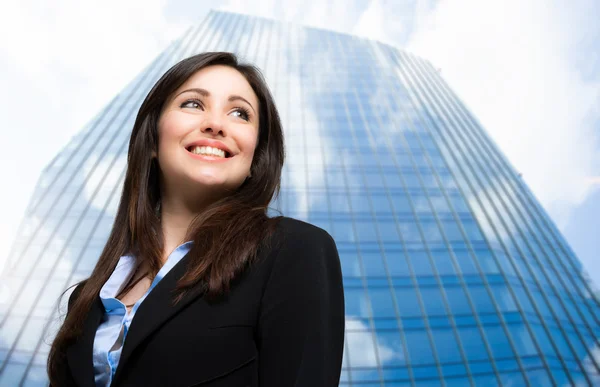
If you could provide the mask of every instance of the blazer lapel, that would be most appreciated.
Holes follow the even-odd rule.
[[[72,374],[78,386],[87,387],[95,387],[94,371],[93,366],[93,347],[96,331],[101,321],[104,311],[104,307],[99,296],[98,296],[93,303],[84,323],[82,334],[78,340],[74,344],[67,348],[66,354],[68,363]]]
[[[140,343],[165,322],[184,308],[191,302],[202,294],[202,290],[201,286],[197,286],[189,290],[177,305],[172,306],[173,291],[176,287],[178,280],[185,274],[189,260],[189,251],[161,280],[148,295],[139,307],[131,323],[124,343],[116,372],[112,384],[115,385],[123,371],[122,371],[131,357],[135,349]],[[201,303],[199,305],[205,306],[208,312],[209,305]]]

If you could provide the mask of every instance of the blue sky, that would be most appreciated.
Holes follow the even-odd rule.
[[[593,17],[600,14],[598,1],[560,2],[507,0],[499,2],[467,0],[407,1],[287,1],[234,1],[220,2],[219,9],[267,17],[364,36],[404,48],[429,60],[442,71],[442,75],[484,126],[542,203],[584,264],[596,284],[600,284],[600,239],[596,230],[600,229],[600,49],[600,26]],[[27,0],[18,2],[4,2],[0,9],[0,113],[3,121],[0,137],[3,150],[0,172],[7,184],[1,195],[5,207],[0,222],[0,268],[5,260],[38,177],[53,156],[129,81],[172,40],[203,18],[215,2],[184,0],[134,0],[123,2],[108,0],[101,4],[71,0],[57,0],[51,3]]]

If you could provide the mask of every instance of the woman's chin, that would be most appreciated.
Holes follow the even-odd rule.
[[[217,192],[223,192],[232,191],[236,189],[240,184],[235,184],[230,181],[216,178],[198,178],[193,180],[193,184],[196,186]]]

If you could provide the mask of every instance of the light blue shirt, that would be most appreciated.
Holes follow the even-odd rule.
[[[110,386],[118,365],[124,341],[127,335],[128,330],[137,310],[143,301],[157,284],[185,255],[192,247],[193,241],[189,241],[180,245],[171,253],[146,292],[134,305],[129,314],[124,304],[115,297],[130,277],[135,266],[135,257],[128,255],[122,256],[112,274],[100,291],[99,295],[104,306],[105,313],[97,330],[95,337],[93,351],[93,362],[96,386]]]

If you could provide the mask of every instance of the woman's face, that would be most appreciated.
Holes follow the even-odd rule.
[[[238,188],[249,174],[255,148],[257,144],[259,123],[259,110],[258,99],[250,85],[242,74],[230,67],[222,65],[213,65],[199,70],[171,95],[165,104],[158,123],[158,160],[166,190],[168,194],[183,189],[197,190],[199,194],[207,189],[213,194],[225,194],[225,190],[233,191]]]

